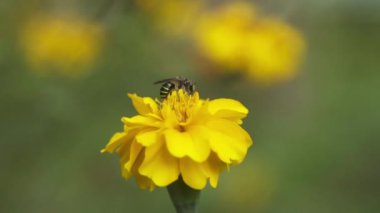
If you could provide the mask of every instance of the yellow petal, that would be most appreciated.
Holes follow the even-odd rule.
[[[131,146],[133,142],[132,143],[128,143],[122,144],[118,150],[118,153],[121,159],[120,160],[120,165],[122,173],[122,176],[126,179],[128,179],[133,175],[130,170],[125,169],[124,167],[126,163],[130,160]]]
[[[161,111],[161,116],[162,116],[166,127],[171,128],[173,128],[178,125],[179,122],[178,121],[177,116],[175,112],[170,105],[163,104],[160,113]]]
[[[237,124],[233,122],[223,119],[218,120],[212,120],[207,123],[207,127],[209,128],[210,140],[210,146],[213,151],[217,154],[220,159],[226,163],[240,163],[245,157],[249,146],[253,143],[247,132],[243,129]]]
[[[157,114],[158,110],[158,106],[156,102],[151,98],[147,97],[140,97],[135,94],[128,94],[128,95],[131,99],[134,107],[139,114],[144,115],[151,113],[156,114]]]
[[[192,139],[194,148],[197,153],[196,158],[192,158],[194,161],[199,162],[204,162],[209,157],[211,150],[209,143],[209,136],[206,127],[198,125],[193,125],[195,126],[189,126],[187,130],[187,131],[190,135]]]
[[[128,117],[124,117],[123,116],[122,121],[126,126],[128,130],[128,128],[137,127],[155,127],[159,128],[161,126],[161,122],[158,120],[154,118],[146,116],[137,115],[130,118]]]
[[[169,151],[173,156],[177,158],[181,158],[187,156],[191,158],[191,159],[195,161],[200,162],[204,161],[205,159],[204,155],[207,155],[203,152],[207,151],[208,150],[203,150],[202,144],[201,143],[203,142],[200,137],[195,140],[193,140],[192,136],[187,132],[180,132],[176,130],[172,129],[169,129],[165,131],[165,138],[167,147]],[[196,142],[199,147],[196,147],[195,141]]]
[[[248,109],[242,104],[238,101],[232,99],[228,99],[222,98],[221,99],[217,99],[210,101],[208,105],[209,111],[211,114],[217,117],[222,118],[228,119],[230,120],[237,121],[240,123],[242,118],[246,117],[248,113]]]
[[[166,186],[178,179],[179,173],[179,164],[178,160],[170,155],[166,149],[165,145],[161,140],[159,142],[145,149],[145,157],[138,171],[142,175],[146,176],[151,179],[155,185],[162,187]]]
[[[207,182],[207,177],[203,169],[202,168],[201,164],[197,163],[193,161],[189,158],[185,157],[185,158],[180,159],[180,169],[182,177],[185,183],[189,186],[194,189],[200,190],[202,189],[206,186]]]
[[[124,132],[118,132],[113,135],[108,143],[105,148],[101,150],[102,153],[107,152],[111,153],[123,143],[128,142],[126,143],[130,142],[127,140],[131,138],[127,136],[129,135],[128,134]]]
[[[190,136],[187,132],[180,132],[176,130],[172,129],[169,129],[165,131],[165,138],[168,149],[170,153],[171,154],[176,157],[179,158],[185,157],[188,153],[189,149],[193,149],[192,144],[192,140]]]
[[[123,166],[120,167],[122,167],[121,170],[121,174],[123,178],[127,180],[133,176],[133,173],[123,168]]]
[[[144,156],[143,150],[143,146],[142,146],[138,143],[135,141],[134,140],[131,144],[130,151],[129,149],[130,153],[129,154],[130,156],[128,160],[124,162],[124,166],[123,169],[133,172],[132,170],[140,165]]]
[[[155,186],[154,185],[150,179],[146,177],[141,175],[138,173],[138,169],[140,166],[144,158],[144,148],[139,144],[135,141],[133,141],[130,146],[129,150],[125,150],[127,152],[129,151],[129,158],[125,161],[124,156],[121,160],[122,171],[122,175],[125,179],[129,179],[131,176],[135,176],[138,184],[142,189],[148,189],[153,190]]]
[[[195,125],[203,125],[210,117],[210,113],[208,109],[208,101],[200,101],[198,102],[190,108],[187,109],[186,113],[188,117],[187,121],[183,123],[184,126]]]
[[[136,140],[137,142],[144,146],[149,146],[155,143],[159,140],[159,135],[160,137],[159,131],[155,131],[151,129],[147,129],[146,131],[143,131],[138,134],[137,133]]]
[[[152,180],[147,177],[144,176],[139,174],[136,174],[136,179],[137,183],[141,189],[150,189],[148,190],[153,191],[156,186],[155,185]]]
[[[210,183],[210,185],[214,188],[216,188],[218,183],[219,177],[222,170],[226,168],[226,164],[220,161],[218,157],[217,157],[215,153],[212,153],[209,158],[208,160],[203,163],[202,164],[202,168],[205,174],[209,177]]]

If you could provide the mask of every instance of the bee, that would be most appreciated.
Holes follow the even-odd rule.
[[[162,85],[160,89],[160,93],[161,99],[165,99],[170,93],[174,91],[179,91],[177,90],[181,89],[188,94],[191,95],[196,91],[196,86],[194,82],[193,81],[183,77],[179,76],[176,76],[178,77],[165,79],[164,79],[153,83],[156,84],[161,84],[162,82]]]

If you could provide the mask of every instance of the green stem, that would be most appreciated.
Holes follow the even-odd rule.
[[[167,187],[169,194],[173,204],[175,207],[177,213],[196,213],[197,211],[197,207],[201,191],[193,189],[185,184],[181,177],[179,177],[178,180],[173,183]]]

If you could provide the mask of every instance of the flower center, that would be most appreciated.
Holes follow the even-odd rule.
[[[173,91],[164,101],[163,104],[164,108],[165,106],[169,108],[175,116],[177,120],[180,124],[180,126],[184,125],[191,117],[192,112],[194,107],[199,100],[199,96],[197,92],[192,95],[190,95],[181,89],[177,91]]]

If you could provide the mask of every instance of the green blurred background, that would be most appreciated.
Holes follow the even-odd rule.
[[[300,73],[295,80],[269,87],[261,87],[243,77],[211,77],[195,71],[197,66],[188,50],[189,44],[180,40],[166,37],[155,31],[145,16],[129,1],[68,1],[67,5],[56,1],[41,1],[1,0],[0,5],[0,141],[1,148],[0,163],[0,212],[175,212],[165,189],[157,189],[153,192],[139,190],[134,180],[124,181],[121,177],[117,157],[100,153],[112,134],[122,129],[120,118],[124,115],[130,116],[135,113],[126,92],[135,92],[144,96],[158,96],[159,87],[151,83],[162,78],[181,75],[189,77],[196,81],[202,97],[208,98],[228,97],[241,100],[251,111],[243,126],[251,133],[255,142],[243,164],[232,168],[229,173],[223,173],[217,189],[207,187],[201,194],[200,212],[373,212],[380,211],[379,129],[380,125],[380,62],[380,2],[375,0],[335,0],[313,1],[309,0],[265,1],[255,1],[266,12],[283,16],[305,34],[308,45],[308,51]],[[73,7],[86,17],[96,17],[106,30],[104,44],[95,66],[91,67],[91,71],[79,77],[64,77],[60,75],[36,72],[26,63],[19,41],[20,28],[33,10],[69,7]]]

